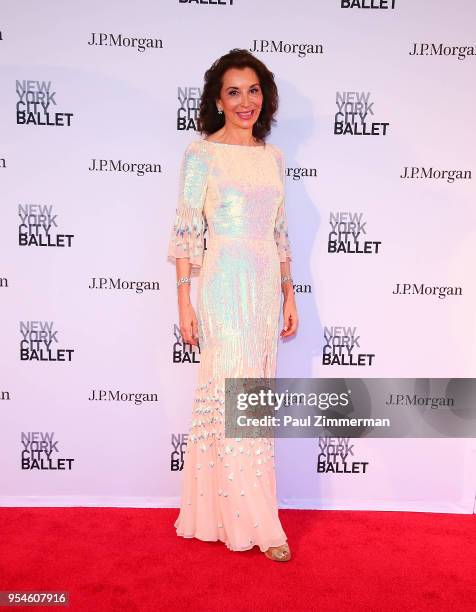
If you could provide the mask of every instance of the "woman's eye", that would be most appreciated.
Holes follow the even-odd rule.
[[[233,90],[229,92],[230,97],[231,96],[233,96],[239,92],[237,90]],[[259,93],[259,88],[252,88],[250,91],[250,92],[255,93]]]

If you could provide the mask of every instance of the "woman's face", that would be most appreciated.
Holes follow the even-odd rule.
[[[253,69],[246,67],[242,69],[231,68],[226,71],[223,76],[223,83],[219,100],[217,100],[217,108],[223,110],[225,117],[225,122],[229,122],[234,125],[241,128],[251,128],[258,118],[263,102],[263,95],[257,74]]]

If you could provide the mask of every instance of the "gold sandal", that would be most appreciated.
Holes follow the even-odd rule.
[[[279,561],[289,561],[291,558],[291,552],[287,543],[277,547],[271,547],[266,551],[264,553],[266,557],[272,560]]]

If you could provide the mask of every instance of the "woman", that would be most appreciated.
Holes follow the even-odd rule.
[[[246,50],[233,50],[214,63],[206,73],[198,120],[199,131],[207,137],[194,140],[186,148],[181,166],[179,202],[168,248],[168,257],[176,263],[180,328],[184,342],[200,346],[200,364],[191,425],[184,461],[184,480],[180,512],[175,524],[177,535],[209,541],[222,540],[231,551],[246,550],[258,545],[268,558],[279,561],[289,561],[291,553],[278,516],[274,459],[274,438],[224,438],[224,406],[225,378],[275,377],[279,318],[282,288],[284,321],[281,338],[295,334],[298,322],[289,262],[291,256],[284,203],[284,155],[277,146],[264,143],[278,106],[278,95],[273,75],[264,64]],[[197,316],[190,302],[191,267],[199,268]],[[208,236],[204,250],[204,232],[208,227]]]

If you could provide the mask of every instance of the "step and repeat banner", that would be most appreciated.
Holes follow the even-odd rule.
[[[476,331],[474,270],[476,235],[475,188],[475,4],[469,0],[302,0],[298,3],[264,0],[154,0],[66,3],[2,0],[0,18],[0,291],[1,309],[0,332],[0,504],[9,505],[179,506],[183,465],[200,352],[182,343],[179,331],[174,267],[165,256],[177,202],[180,160],[187,144],[199,136],[196,120],[204,73],[215,60],[235,47],[250,50],[273,71],[281,98],[277,122],[268,140],[280,146],[286,155],[286,200],[300,328],[296,336],[278,345],[278,376],[341,378],[469,378],[474,376]],[[473,513],[476,487],[476,439],[461,435],[462,420],[454,437],[382,439],[331,437],[275,440],[279,507],[396,510]],[[408,409],[437,407],[428,390],[402,398]]]

